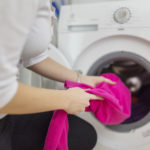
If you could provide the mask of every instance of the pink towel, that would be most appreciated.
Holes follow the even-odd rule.
[[[118,124],[122,122],[127,119],[130,115],[131,111],[131,94],[129,90],[117,76],[111,73],[101,75],[116,82],[116,84],[115,85],[111,85],[107,83],[103,82],[99,84],[95,87],[91,87],[91,86],[85,84],[68,81],[65,82],[65,86],[66,88],[79,87],[83,89],[88,89],[86,92],[93,94],[102,96],[104,99],[103,101],[95,100],[90,100],[90,106],[86,108],[86,111],[90,111],[94,113],[95,116],[101,123],[111,125]],[[67,113],[61,110],[57,110],[54,114],[49,127],[45,143],[44,150],[68,150],[67,140],[68,130],[68,126]]]
[[[43,150],[68,150],[68,144],[67,140],[68,130],[68,123],[67,114],[66,112],[62,110],[57,110],[59,111],[55,111],[54,113],[51,121],[50,124],[46,138],[44,148]]]

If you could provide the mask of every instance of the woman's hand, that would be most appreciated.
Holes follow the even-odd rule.
[[[105,82],[110,84],[113,85],[116,83],[104,77],[97,76],[93,76],[81,75],[81,83],[84,83],[90,85],[94,87],[98,84],[102,82]]]
[[[102,97],[91,94],[84,92],[87,91],[77,87],[75,88],[71,88],[67,90],[66,91],[66,95],[65,93],[66,99],[66,105],[67,103],[65,110],[67,113],[72,114],[77,114],[86,110],[84,109],[90,105],[89,101],[90,99],[103,100],[103,98]],[[102,82],[106,82],[113,85],[116,83],[104,77],[91,76],[81,75],[81,83],[84,83],[90,85],[94,87],[99,83]]]
[[[102,97],[91,94],[85,92],[85,90],[75,87],[77,88],[71,88],[65,91],[66,92],[65,96],[66,102],[66,106],[65,111],[70,114],[77,114],[81,112],[84,112],[86,107],[88,107],[90,105],[89,100],[92,99],[103,100],[103,98]]]

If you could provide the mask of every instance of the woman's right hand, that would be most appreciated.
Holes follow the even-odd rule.
[[[76,88],[71,88],[65,91],[66,92],[65,97],[66,95],[66,106],[65,111],[70,114],[77,114],[81,112],[84,112],[86,107],[88,107],[90,105],[89,101],[90,99],[103,100],[103,98],[102,97],[91,94],[84,92],[87,91],[80,88],[74,87]]]

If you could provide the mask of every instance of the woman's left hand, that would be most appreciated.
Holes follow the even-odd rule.
[[[105,82],[110,84],[113,85],[116,83],[112,81],[111,80],[104,77],[98,76],[93,76],[81,75],[81,79],[80,77],[81,83],[84,83],[90,85],[94,87],[98,84],[102,82]]]

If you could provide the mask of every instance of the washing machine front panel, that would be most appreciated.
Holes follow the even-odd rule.
[[[150,70],[149,66],[150,58],[150,22],[149,17],[150,11],[149,7],[150,1],[148,0],[127,0],[123,1],[119,1],[105,2],[93,4],[79,5],[74,5],[62,7],[59,25],[59,29],[58,44],[59,47],[72,65],[74,69],[80,70],[85,74],[95,74],[96,70],[100,64],[103,65],[107,63],[109,58],[111,62],[112,61],[121,59],[123,60],[128,58],[130,60],[134,59],[135,62],[147,69],[148,73]],[[95,128],[97,132],[98,136],[98,141],[96,146],[93,150],[150,150],[150,129],[149,116],[148,114],[138,121],[130,124],[126,126],[121,125],[114,128],[112,127],[105,126],[95,119],[92,114],[87,112],[85,113],[81,113],[80,116],[91,123]]]
[[[149,8],[149,4],[150,4],[149,0],[129,0],[119,1],[117,0],[112,2],[108,1],[104,2],[99,2],[95,4],[68,5],[62,6],[61,11],[59,28],[59,32],[67,33],[72,32],[81,32],[98,30],[102,28],[105,29],[117,28],[124,27],[129,28],[134,27],[138,28],[145,27],[150,27],[150,20],[148,20],[150,11]],[[98,28],[95,27],[98,26]]]
[[[95,119],[92,114],[88,113],[81,113],[79,116],[92,124],[96,130],[97,134],[98,137],[96,146],[95,146],[94,150],[105,150],[103,149],[110,150],[145,150],[149,150],[150,146],[150,133],[149,135],[150,129],[150,123],[148,123],[139,128],[131,130],[125,133],[123,132],[116,132],[108,128]]]
[[[86,74],[87,74],[89,70],[96,61],[107,55],[111,53],[117,53],[121,52],[123,56],[124,51],[138,56],[146,62],[150,62],[150,42],[142,38],[134,37],[136,36],[124,35],[114,35],[116,36],[111,36],[97,41],[93,43],[79,55],[75,62],[73,67],[76,69],[78,69],[79,65],[82,69],[81,71]]]
[[[132,36],[123,35],[121,36],[112,36],[96,42],[83,51],[74,64],[74,69],[79,70],[81,70],[84,74],[95,75],[95,74],[98,69],[98,67],[103,67],[103,65],[106,65],[115,61],[122,60],[132,60],[146,69],[149,74],[150,72],[150,45],[149,41],[139,38]],[[125,125],[112,126],[112,127],[102,125],[89,113],[81,113],[80,116],[90,122],[96,129],[98,136],[98,142],[95,148],[95,150],[97,150],[103,147],[108,148],[108,150],[112,149],[117,150],[123,150],[127,149],[132,150],[138,150],[143,149],[146,145],[145,150],[149,150],[150,138],[150,114],[148,113],[141,119],[135,122]]]
[[[149,7],[150,1],[148,0],[128,0],[126,1],[101,2],[94,4],[74,5],[70,6],[66,6],[62,7],[62,9],[59,23],[58,42],[59,47],[63,52],[66,56],[69,61],[73,64],[76,60],[79,55],[89,46],[94,42],[113,35],[128,35],[140,37],[150,41],[150,22],[149,17],[150,11]],[[67,45],[66,43],[67,40]]]

